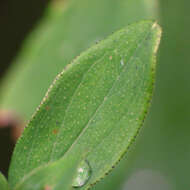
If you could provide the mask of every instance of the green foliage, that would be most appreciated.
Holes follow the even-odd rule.
[[[0,189],[3,190],[9,190],[9,186],[7,180],[6,179],[0,171]]]
[[[151,99],[155,70],[155,56],[159,43],[161,31],[159,27],[156,23],[149,21],[144,21],[130,25],[97,44],[83,53],[69,65],[66,68],[62,73],[57,76],[54,82],[37,111],[29,123],[24,132],[15,149],[11,164],[9,175],[9,181],[12,187],[21,182],[26,186],[36,180],[39,174],[35,172],[37,167],[42,167],[40,171],[42,175],[47,171],[56,169],[59,165],[47,165],[60,159],[64,161],[68,155],[72,155],[78,152],[86,155],[84,160],[87,160],[92,171],[91,175],[89,179],[82,189],[86,189],[105,176],[118,161],[128,148],[136,136],[144,119]],[[49,180],[49,175],[43,179]]]
[[[51,5],[49,10],[44,17],[40,24],[30,36],[23,46],[22,50],[3,84],[3,88],[0,90],[1,94],[1,108],[14,110],[26,120],[30,119],[31,116],[40,102],[52,81],[59,72],[77,56],[97,41],[103,39],[109,35],[114,31],[118,30],[128,24],[139,20],[156,18],[158,10],[157,7],[157,0],[97,0],[89,2],[89,0],[70,0],[65,3],[65,8],[62,10],[61,8],[64,4],[56,4]]]

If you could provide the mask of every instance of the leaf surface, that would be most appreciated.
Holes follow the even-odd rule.
[[[83,53],[69,65],[62,73],[58,75],[45,98],[25,130],[15,149],[10,168],[9,179],[12,186],[19,182],[24,176],[39,166],[50,162],[55,161],[68,154],[73,154],[78,151],[82,153],[88,152],[86,157],[92,169],[92,175],[88,183],[82,189],[86,189],[93,184],[111,170],[111,169],[126,151],[136,136],[145,117],[151,97],[153,87],[155,64],[155,55],[159,43],[161,30],[156,23],[149,21],[144,21],[130,25],[119,31]]]

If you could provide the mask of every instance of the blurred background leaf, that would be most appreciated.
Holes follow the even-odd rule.
[[[150,2],[146,0],[121,0],[117,1],[113,0],[98,0],[89,2],[88,0],[82,0],[78,1],[74,0],[70,0],[66,4],[61,13],[60,10],[60,6],[58,13],[55,5],[56,1],[53,4],[48,10],[43,20],[34,32],[30,36],[24,44],[21,52],[5,80],[1,89],[1,109],[10,109],[15,111],[27,120],[29,119],[36,108],[39,104],[52,81],[55,77],[71,60],[97,41],[103,39],[110,34],[132,22],[144,19],[145,18],[155,18],[157,14],[157,7],[156,0]]]

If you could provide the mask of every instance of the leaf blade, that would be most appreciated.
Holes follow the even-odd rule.
[[[150,21],[143,21],[129,26],[91,48],[80,56],[62,73],[58,76],[39,109],[25,130],[23,135],[16,147],[13,157],[10,170],[10,181],[13,186],[25,175],[33,169],[45,163],[56,160],[68,154],[73,154],[77,151],[84,152],[88,152],[87,158],[92,168],[92,177],[84,189],[88,188],[92,184],[105,175],[111,168],[121,157],[129,146],[136,135],[143,121],[152,93],[152,84],[154,76],[155,62],[155,55],[160,37],[160,29],[157,24]]]

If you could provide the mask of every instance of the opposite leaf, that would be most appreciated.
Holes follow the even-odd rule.
[[[7,181],[3,174],[0,172],[0,190],[9,190],[9,186]]]
[[[81,189],[87,189],[98,180],[104,176],[116,163],[126,151],[129,146],[134,139],[144,119],[151,98],[153,86],[155,65],[155,56],[159,43],[161,30],[157,24],[150,21],[142,21],[117,32],[105,40],[94,46],[82,54],[57,77],[39,108],[25,130],[15,149],[10,169],[9,178],[11,185],[15,186],[23,177],[34,169],[46,163],[59,159],[67,154],[73,154],[76,152],[88,152],[86,158],[92,170],[90,180]]]

